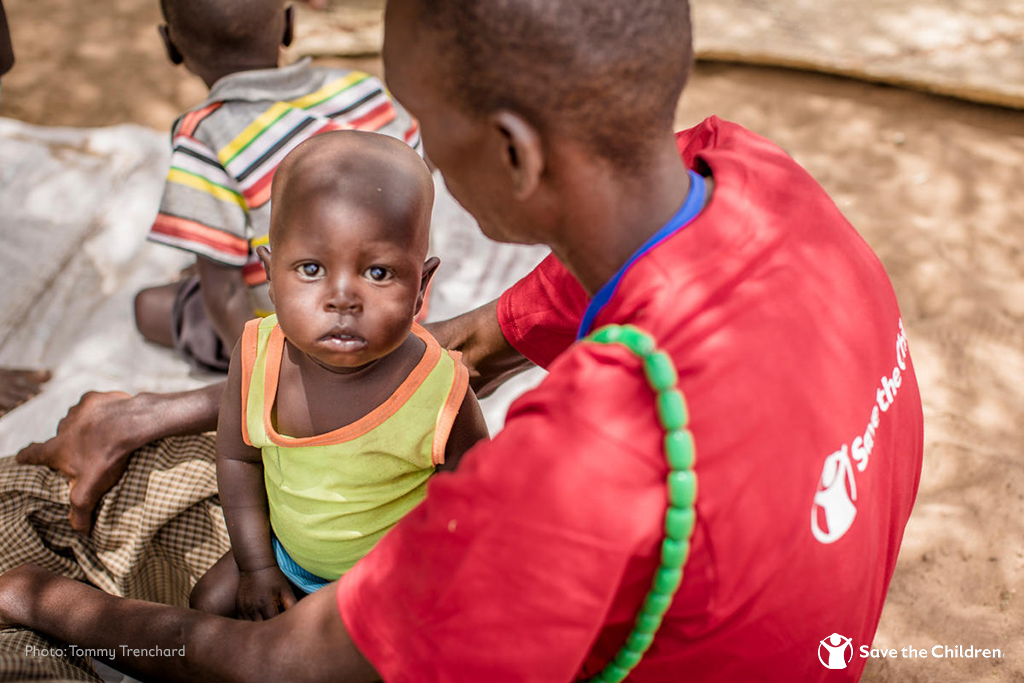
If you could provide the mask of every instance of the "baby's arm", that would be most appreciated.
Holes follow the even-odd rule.
[[[198,257],[197,262],[203,304],[209,319],[225,348],[233,348],[240,338],[246,322],[255,316],[241,268],[225,265],[203,257]]]
[[[482,411],[472,388],[467,388],[466,394],[452,427],[446,446],[444,463],[438,467],[438,471],[450,471],[456,468],[463,454],[480,440],[490,438]]]
[[[232,355],[226,388],[223,396],[217,431],[217,473],[219,493],[231,542],[233,555],[239,571],[239,585],[236,600],[238,617],[254,620],[268,619],[295,604],[296,600],[286,578],[277,565],[272,548],[267,499],[264,481],[261,450],[245,444],[242,438],[241,381],[241,344],[236,344]]]

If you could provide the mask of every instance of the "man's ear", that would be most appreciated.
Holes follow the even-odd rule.
[[[294,36],[294,5],[290,5],[284,9],[284,30],[282,38],[282,44],[284,47],[288,47],[292,44]]]
[[[425,300],[428,287],[436,271],[440,264],[439,258],[435,257],[430,257],[424,264],[421,277],[421,281],[415,309],[414,316],[419,314]]]
[[[168,59],[175,65],[181,65],[183,62],[183,56],[170,38],[167,24],[159,24],[158,30],[165,48]]]
[[[545,155],[540,135],[535,127],[518,114],[508,110],[500,110],[491,115],[491,122],[504,140],[503,160],[505,167],[513,181],[516,199],[526,199],[536,190],[545,167]]]

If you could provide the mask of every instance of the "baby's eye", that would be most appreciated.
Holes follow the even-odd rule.
[[[372,266],[365,271],[367,277],[374,281],[379,282],[385,281],[391,277],[391,274],[388,269],[380,266]]]
[[[323,268],[319,264],[313,263],[307,263],[302,265],[298,268],[301,274],[309,278],[314,278],[323,274]]]

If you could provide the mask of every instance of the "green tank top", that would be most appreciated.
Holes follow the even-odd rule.
[[[243,438],[247,444],[261,449],[272,530],[288,554],[304,569],[325,579],[336,580],[370,550],[385,533],[424,498],[426,484],[436,465],[442,464],[449,433],[468,386],[468,370],[459,362],[457,353],[445,351],[427,331],[414,323],[413,332],[427,344],[424,354],[412,372],[385,402],[357,421],[325,434],[300,439],[277,433],[271,419],[284,348],[284,336],[274,315],[248,322],[242,341],[242,392]]]

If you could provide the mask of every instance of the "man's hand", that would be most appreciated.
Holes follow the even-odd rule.
[[[0,368],[0,417],[38,394],[42,390],[42,385],[50,379],[50,372],[45,370],[29,370]]]
[[[297,601],[286,577],[277,565],[253,571],[240,571],[238,591],[236,597],[236,610],[239,618],[255,621],[261,621],[270,619],[295,605]]]
[[[78,533],[87,535],[91,530],[93,512],[100,499],[119,479],[127,467],[129,454],[137,447],[142,445],[133,440],[128,408],[132,396],[123,392],[96,393],[90,392],[83,396],[78,404],[72,407],[58,425],[56,436],[44,443],[31,443],[17,454],[17,461],[24,464],[45,465],[62,473],[70,481],[70,525]]]
[[[486,397],[507,380],[525,370],[532,368],[533,364],[508,343],[501,330],[497,315],[498,299],[448,320],[429,323],[424,326],[437,340],[442,347],[462,352],[462,363],[470,370],[470,383],[478,398]]]
[[[91,530],[93,512],[100,499],[117,481],[125,470],[132,452],[155,440],[173,435],[198,434],[215,429],[220,399],[225,385],[218,383],[190,391],[167,394],[140,394],[133,397],[124,392],[86,393],[60,423],[55,437],[42,444],[31,444],[18,453],[17,458],[20,463],[47,466],[59,471],[70,480],[71,524],[74,530],[87,535]]]

